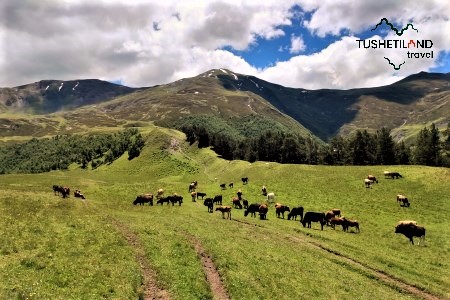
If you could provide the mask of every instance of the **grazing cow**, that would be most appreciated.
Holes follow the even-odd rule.
[[[248,177],[245,177],[241,178],[241,179],[243,183],[244,184],[248,184]]]
[[[378,183],[378,181],[374,175],[368,175],[367,178],[368,179],[371,181],[373,182],[371,183]]]
[[[407,207],[411,206],[410,205],[408,198],[405,195],[399,194],[397,196],[397,203],[400,203],[400,206]]]
[[[345,222],[344,218],[336,217],[334,217],[329,220],[329,221],[332,228],[335,229],[336,224],[337,225],[341,225],[344,231],[345,226]]]
[[[192,202],[196,202],[196,200],[197,192],[193,192],[191,193],[192,201]]]
[[[267,219],[268,206],[266,204],[262,204],[259,208],[259,215],[261,220],[263,220]]]
[[[162,206],[164,202],[165,204],[165,202],[169,205],[170,200],[170,196],[166,197],[163,197],[159,198],[157,202],[155,203],[157,204],[161,204]]]
[[[196,197],[197,195],[197,200],[200,196],[201,197],[203,201],[203,197],[206,196],[206,193],[198,192],[197,193]]]
[[[170,202],[172,203],[172,206],[174,206],[174,204],[178,202],[179,204],[179,206],[181,206],[183,198],[182,196],[175,194],[173,195],[168,197]]]
[[[60,194],[60,192],[62,188],[62,187],[57,185],[53,185],[54,196],[55,195]]]
[[[222,195],[216,195],[213,200],[213,203],[217,205],[218,203],[218,205],[222,205],[222,199],[223,199]]]
[[[271,193],[268,193],[267,196],[267,201],[268,203],[272,203],[275,202],[275,195],[272,191]]]
[[[263,196],[267,196],[267,189],[265,185],[263,185],[261,191]]]
[[[410,241],[413,246],[414,244],[413,237],[418,237],[420,238],[418,244],[419,246],[421,239],[424,243],[425,237],[425,228],[409,221],[411,223],[404,223],[407,221],[400,221],[395,228],[395,233],[400,233],[406,236]]]
[[[290,208],[287,206],[283,205],[279,203],[277,203],[275,204],[276,214],[279,219],[281,214],[284,220],[284,212],[290,212]]]
[[[343,219],[344,220],[342,226],[343,226],[343,230],[348,232],[348,228],[350,227],[354,227],[356,228],[358,232],[360,232],[359,223],[358,221],[354,220],[346,219],[344,216]]]
[[[77,198],[86,199],[84,195],[82,194],[80,190],[75,190],[74,193],[74,197]]]
[[[334,216],[338,217],[339,216],[340,218],[341,214],[341,210],[336,208],[335,208],[331,210],[333,212]]]
[[[237,197],[233,197],[235,198],[232,198],[232,203],[234,208],[237,208],[242,209],[242,206],[239,199]]]
[[[321,212],[313,212],[309,211],[305,213],[303,220],[299,221],[302,223],[303,227],[306,227],[307,224],[309,229],[310,227],[311,229],[311,223],[314,222],[319,222],[321,225],[321,230],[323,230],[323,226],[324,226],[326,222],[325,219],[325,213]]]
[[[328,227],[330,219],[336,216],[335,215],[333,212],[333,211],[330,210],[330,211],[325,212],[325,218],[326,224]]]
[[[68,187],[61,187],[60,192],[62,196],[62,198],[70,197],[70,188]]]
[[[303,216],[304,208],[301,206],[297,207],[294,207],[290,212],[288,215],[288,219],[289,221],[292,217],[295,221],[297,218],[297,216],[300,216],[300,223],[303,219]]]
[[[230,187],[228,188],[233,188],[234,186],[233,182],[232,184],[231,182],[228,186]]]
[[[226,184],[225,183],[221,183],[223,184],[220,184],[220,188],[223,190],[227,189],[226,188]]]
[[[241,190],[239,189],[237,193],[237,196],[239,200],[242,200],[242,196],[243,194]]]
[[[396,172],[384,171],[384,174],[385,178],[389,178],[389,177],[393,179],[396,178],[394,179],[402,178],[402,175],[400,173]]]
[[[249,207],[245,210],[244,215],[245,216],[246,216],[250,213],[252,217],[256,217],[256,212],[259,212],[259,207],[262,205],[259,203],[253,203],[248,206]]]
[[[222,213],[223,218],[225,219],[225,213],[227,213],[227,219],[230,219],[231,221],[231,208],[232,210],[231,206],[218,206],[216,209],[216,211],[221,211]]]
[[[364,184],[366,188],[371,188],[371,186],[373,183],[372,181],[366,178],[365,180],[364,178]]]
[[[161,188],[157,190],[157,194],[156,197],[157,199],[161,198],[164,193],[164,190]]]
[[[196,190],[198,182],[197,184],[197,181],[192,182],[190,183],[188,192],[194,192]]]
[[[243,200],[243,208],[246,209],[247,209],[249,205],[248,200],[244,199]]]
[[[142,194],[144,195],[140,195],[134,200],[133,204],[135,205],[139,204],[140,205],[144,205],[145,203],[149,203],[150,206],[153,206],[153,194]]]
[[[213,213],[213,205],[214,207],[213,199],[211,198],[206,198],[204,201],[204,205],[207,206],[208,210],[209,213]]]

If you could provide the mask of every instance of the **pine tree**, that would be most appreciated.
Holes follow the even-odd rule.
[[[383,165],[391,165],[395,163],[395,158],[394,143],[392,138],[390,134],[390,130],[384,127],[377,131],[376,136],[376,163]]]

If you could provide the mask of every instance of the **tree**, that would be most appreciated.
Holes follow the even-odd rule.
[[[440,143],[439,130],[436,128],[434,123],[433,123],[430,130],[426,127],[421,130],[417,136],[416,145],[414,152],[414,160],[415,164],[425,165],[432,166],[437,166],[441,164],[442,159],[440,151],[441,147]]]
[[[411,155],[410,150],[405,144],[404,141],[402,141],[396,145],[395,149],[396,159],[396,163],[398,164],[405,165],[410,163],[410,159]]]
[[[376,163],[383,165],[391,165],[395,163],[395,156],[394,143],[392,138],[390,134],[390,130],[384,127],[377,131],[376,136]]]

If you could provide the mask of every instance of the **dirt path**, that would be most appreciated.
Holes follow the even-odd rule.
[[[219,273],[214,263],[210,257],[205,251],[200,241],[195,237],[191,235],[188,235],[188,239],[192,242],[195,250],[197,254],[201,261],[206,278],[210,286],[211,291],[215,300],[229,300],[230,298],[223,284]]]
[[[141,286],[143,294],[143,299],[148,300],[166,300],[170,299],[169,292],[157,286],[156,281],[156,275],[151,268],[148,261],[145,257],[145,253],[144,248],[139,239],[137,235],[130,230],[126,225],[117,220],[112,219],[112,223],[115,227],[122,235],[126,240],[133,250],[135,255],[136,260],[139,264],[142,273],[143,279]]]

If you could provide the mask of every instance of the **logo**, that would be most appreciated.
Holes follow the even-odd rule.
[[[423,39],[386,39],[388,40],[380,39],[366,39],[362,40],[357,40],[358,44],[358,48],[371,49],[408,49],[402,56],[408,59],[408,61],[412,59],[433,59],[433,51],[422,51],[425,49],[427,50],[433,48],[433,43],[431,40]],[[409,30],[410,28],[418,33],[419,31],[412,23],[408,23],[405,27],[399,30],[391,23],[386,18],[382,18],[380,21],[371,31],[375,30],[384,23],[389,26],[392,31],[394,31],[397,36],[401,36]],[[403,59],[403,62],[395,64],[389,57],[383,56],[383,58],[387,61],[389,65],[393,66],[394,70],[400,70],[401,66],[405,64],[406,60]]]

